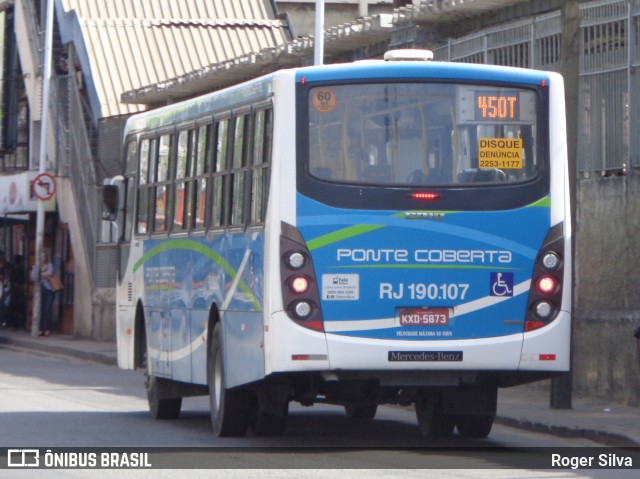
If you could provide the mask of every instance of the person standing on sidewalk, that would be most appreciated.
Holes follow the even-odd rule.
[[[3,327],[7,327],[11,324],[9,316],[10,312],[11,296],[11,287],[8,275],[4,270],[0,269],[0,322]]]
[[[52,284],[49,278],[54,274],[53,264],[49,261],[47,253],[43,252],[42,254],[40,279],[41,295],[41,310],[40,321],[39,336],[49,336],[50,334],[52,321],[53,303],[55,299],[55,292]],[[32,281],[36,281],[37,277],[37,270],[35,264],[31,274]]]
[[[22,329],[26,328],[26,315],[27,277],[23,255],[14,255],[14,263],[10,273],[11,291],[11,301],[9,313],[11,327]]]
[[[0,325],[7,328],[10,324],[9,317],[9,311],[11,299],[10,269],[11,265],[7,263],[3,251],[0,251]]]

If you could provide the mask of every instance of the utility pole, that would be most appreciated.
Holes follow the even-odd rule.
[[[575,234],[577,159],[577,136],[579,77],[580,10],[579,0],[567,0],[563,6],[562,45],[562,72],[565,84],[566,111],[567,121],[567,144],[569,164],[568,172],[571,203],[572,257],[571,264],[575,265]],[[556,409],[572,409],[572,371],[551,380],[550,401],[550,407]],[[575,325],[573,317],[572,320],[571,344],[573,349],[575,336],[573,332]],[[573,300],[572,310],[575,311],[575,300]],[[575,289],[572,282],[572,287],[575,294]],[[574,293],[571,298],[576,298]]]
[[[52,62],[52,55],[54,8],[54,0],[47,0],[45,26],[45,43],[43,61],[40,140],[39,145],[39,174],[45,173],[47,153],[46,143],[49,112],[50,85]],[[44,237],[45,213],[43,200],[37,200],[35,259],[36,276],[35,280],[33,312],[31,330],[32,336],[37,336],[39,332],[41,313],[41,279],[42,257]]]
[[[315,9],[315,23],[314,46],[314,65],[323,65],[324,49],[324,0],[316,0]]]

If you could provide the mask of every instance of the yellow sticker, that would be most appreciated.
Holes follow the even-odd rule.
[[[337,104],[337,98],[335,94],[331,89],[327,88],[319,88],[313,90],[312,95],[312,105],[315,110],[321,113],[326,113],[330,112],[334,110]]]
[[[479,156],[479,168],[521,169],[523,168],[523,143],[522,139],[500,138],[480,138],[478,148]]]

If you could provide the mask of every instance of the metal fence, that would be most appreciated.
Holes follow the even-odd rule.
[[[636,71],[640,65],[639,42],[640,0],[608,0],[581,4],[580,45],[580,81],[578,125],[580,137],[578,143],[578,171],[580,176],[585,177],[623,173],[630,167],[640,166],[638,148],[640,141],[640,83]]]
[[[458,39],[449,39],[446,45],[434,50],[434,55],[437,60],[455,61],[473,63],[480,63],[552,70],[558,69],[560,65],[561,33],[562,25],[561,13],[559,11],[487,29]]]
[[[601,176],[624,173],[627,169],[640,167],[640,62],[640,0],[599,0],[580,4],[579,75],[579,96],[578,119],[568,119],[578,122],[577,172],[580,177]],[[562,66],[562,11],[555,12],[495,27],[460,38],[448,40],[447,44],[434,50],[435,58],[440,60],[495,64],[551,70],[560,70]]]

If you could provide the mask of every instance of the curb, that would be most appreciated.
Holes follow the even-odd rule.
[[[46,344],[46,340],[44,340],[38,344],[38,350],[49,353],[67,356],[85,360],[88,360],[106,365],[117,366],[117,359],[109,357],[103,354],[87,351],[81,351],[71,348],[50,344]],[[28,341],[23,341],[19,339],[15,339],[0,335],[0,344],[33,351],[33,343]]]
[[[589,429],[579,428],[573,428],[564,426],[551,425],[536,421],[497,415],[495,423],[510,427],[533,432],[548,434],[559,437],[568,438],[578,438],[587,439],[606,446],[625,447],[638,447],[640,444],[627,436],[621,434]]]

